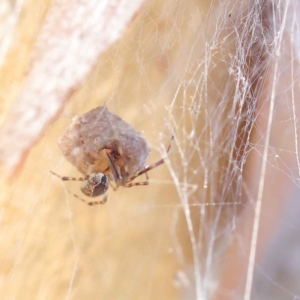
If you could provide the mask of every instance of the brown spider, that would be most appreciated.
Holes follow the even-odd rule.
[[[120,186],[128,188],[135,186],[141,186],[149,184],[149,178],[147,172],[157,167],[165,162],[165,158],[160,159],[160,160],[153,164],[146,166],[141,170],[130,176],[126,170],[124,164],[118,167],[115,162],[121,154],[111,152],[104,150],[107,157],[109,167],[105,170],[106,174],[100,172],[92,173],[84,177],[74,178],[76,177],[71,177],[61,176],[51,171],[50,172],[64,181],[86,181],[84,185],[80,188],[83,194],[89,197],[96,197],[104,195],[102,201],[88,201],[82,198],[75,194],[73,194],[74,196],[83,202],[91,206],[93,205],[104,204],[106,203],[108,198],[106,193],[110,185],[115,192]],[[131,182],[143,174],[145,174],[146,178],[146,181],[138,182]],[[171,147],[171,143],[175,135],[173,135],[170,143],[167,149],[167,155]],[[114,182],[115,186],[111,183]]]

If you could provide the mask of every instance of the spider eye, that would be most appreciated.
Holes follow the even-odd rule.
[[[108,189],[109,185],[108,179],[106,175],[102,173],[93,173],[86,182],[84,186],[81,187],[81,190],[86,196],[91,197],[97,197],[102,195],[105,194]]]

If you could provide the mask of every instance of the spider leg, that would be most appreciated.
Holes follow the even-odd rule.
[[[164,163],[167,156],[165,158],[161,159],[155,163],[147,166],[143,169],[138,172],[134,175],[132,176],[128,179],[128,183],[129,183],[134,180],[134,179],[151,170],[155,168]],[[174,138],[174,135],[172,135],[170,144],[169,145],[167,149],[166,154],[168,154],[170,150],[172,142]]]
[[[64,181],[86,181],[89,177],[90,176],[81,177],[77,177],[79,178],[73,177],[61,176],[52,171],[50,171],[51,173],[59,178]]]
[[[71,191],[67,191],[75,197],[80,200],[86,204],[90,206],[97,205],[105,204],[106,203],[108,198],[107,194],[104,195],[102,200],[100,201],[88,201],[82,198],[75,194],[70,192]]]
[[[112,183],[111,185],[111,181],[110,183],[110,187],[115,191],[118,191],[116,190],[120,187],[116,185],[115,187]]]
[[[111,188],[115,191],[119,188],[119,186],[117,182],[115,182],[112,174],[108,174],[107,176],[109,177],[109,184]],[[114,182],[115,185],[112,184],[113,180]]]
[[[127,166],[122,165],[120,168],[121,176],[123,180],[127,180],[125,179],[128,178],[128,173],[126,169],[127,169]]]
[[[147,173],[145,173],[146,177],[146,181],[142,182],[137,182],[131,183],[133,182],[129,183],[128,183],[125,185],[123,186],[129,188],[135,186],[142,186],[149,185],[149,178]]]
[[[149,185],[149,181],[144,181],[146,182],[138,182],[130,183],[126,185],[122,186],[128,188],[135,186],[142,186]]]
[[[108,160],[111,172],[112,172],[114,178],[113,179],[116,183],[121,181],[122,180],[121,175],[120,175],[114,162],[112,157],[111,156],[107,151],[106,153]]]
[[[121,180],[122,180],[122,175],[120,175],[116,166],[114,162],[112,157],[111,157],[110,153],[106,152],[106,154],[108,159],[109,165],[109,169],[112,171],[110,172],[112,173],[108,174],[110,187],[115,191],[119,188]],[[111,183],[114,182],[115,184],[115,186]]]
[[[133,181],[135,179],[145,173],[146,173],[151,170],[157,167],[165,162],[165,159],[162,159],[157,162],[153,164],[146,166],[145,168],[138,172],[134,175],[129,178],[128,181],[129,182]]]

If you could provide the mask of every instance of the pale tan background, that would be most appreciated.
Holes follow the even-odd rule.
[[[271,1],[260,2],[244,1],[241,7],[234,1],[146,1],[120,40],[102,56],[84,82],[67,102],[63,111],[45,132],[43,137],[32,149],[19,175],[9,184],[1,173],[0,214],[0,299],[196,299],[196,292],[199,299],[220,299],[241,299],[245,293],[250,243],[258,186],[264,177],[263,208],[257,250],[259,263],[279,222],[284,204],[292,190],[297,187],[297,172],[295,122],[298,112],[297,103],[293,106],[291,99],[297,99],[297,89],[292,93],[290,87],[298,78],[291,75],[290,61],[297,67],[297,55],[291,51],[289,34],[285,38],[280,52],[279,74],[285,73],[285,81],[278,75],[275,82],[272,71],[276,62],[273,50],[266,41],[274,36],[266,33],[260,40],[260,31],[252,32],[258,45],[251,47],[245,61],[230,65],[229,61],[240,54],[238,47],[247,49],[247,43],[238,45],[232,36],[241,36],[241,41],[248,41],[253,36],[242,33],[258,21],[249,13],[254,3],[258,6],[257,15],[264,16],[264,7],[270,7]],[[144,134],[152,151],[148,161],[153,162],[161,158],[175,128],[175,139],[167,164],[150,172],[150,186],[109,191],[108,203],[102,206],[88,207],[67,192],[80,193],[78,184],[63,183],[49,174],[49,169],[66,176],[81,175],[62,156],[57,145],[58,138],[73,117],[103,104]],[[13,36],[12,43],[0,72],[0,114],[2,123],[20,91],[34,43],[52,2],[25,0]],[[246,135],[236,136],[232,128],[239,128],[238,133],[242,132],[242,115],[252,105],[248,113],[258,117],[249,139],[256,146],[243,170],[237,171],[241,164],[235,146],[248,142]],[[271,129],[270,159],[266,169],[267,177],[261,175],[262,160],[266,134],[270,127],[267,122],[272,89],[278,86],[278,77],[281,87],[275,91],[276,101],[275,125]],[[252,50],[262,44],[269,50],[269,68],[263,70],[263,83],[256,82],[250,74],[257,54],[263,69],[265,57]],[[253,86],[251,95],[237,97],[238,84],[246,82]],[[293,298],[298,293],[290,288],[283,296]],[[226,202],[239,204],[217,206]],[[256,85],[261,93],[254,93]],[[217,204],[204,207],[200,204]],[[269,26],[263,23],[263,30]]]

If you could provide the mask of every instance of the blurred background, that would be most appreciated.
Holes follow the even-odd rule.
[[[201,1],[183,0],[169,1],[93,1],[62,0],[58,1],[2,0],[0,4],[0,191],[0,299],[295,299],[300,299],[300,274],[299,189],[300,169],[298,143],[299,87],[299,42],[300,8],[297,0]],[[149,172],[150,185],[109,191],[107,204],[89,207],[74,197],[71,193],[81,195],[79,182],[63,182],[49,173],[50,169],[63,176],[78,177],[82,175],[63,156],[58,147],[58,139],[74,117],[103,105],[133,126],[146,139],[151,150],[147,163],[155,162],[164,156],[173,132],[175,136],[166,164]]]

